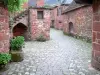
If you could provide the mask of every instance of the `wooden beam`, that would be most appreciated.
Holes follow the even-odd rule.
[[[83,4],[83,3],[86,4],[92,4],[93,0],[75,0],[76,3]]]

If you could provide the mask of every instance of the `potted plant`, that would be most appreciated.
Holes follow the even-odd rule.
[[[7,53],[0,53],[0,70],[7,68],[6,67],[6,66],[11,59],[11,55]]]
[[[11,60],[14,62],[19,62],[23,60],[23,53],[22,48],[24,44],[24,37],[22,36],[16,36],[18,37],[14,37],[13,40],[12,38],[10,43],[12,45],[10,46],[11,48],[10,52],[11,56]]]

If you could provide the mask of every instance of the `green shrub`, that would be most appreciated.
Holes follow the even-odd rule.
[[[36,40],[39,41],[43,42],[46,41],[46,40],[42,34],[38,37],[37,38]]]
[[[74,35],[70,34],[65,32],[63,32],[64,35],[71,36],[77,39],[78,39],[88,42],[88,43],[92,43],[92,40],[90,38],[77,35],[78,34]]]
[[[22,36],[19,36],[15,37],[15,38],[11,40],[11,50],[20,50],[24,44],[24,37]]]
[[[68,33],[64,32],[62,33],[65,35],[70,35]]]
[[[63,32],[63,34],[69,36],[73,36],[69,33]]]
[[[89,39],[85,40],[89,43],[92,43],[92,39],[87,38]]]
[[[6,65],[11,59],[11,55],[7,53],[0,53],[0,65]]]

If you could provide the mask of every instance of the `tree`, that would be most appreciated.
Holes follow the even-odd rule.
[[[7,5],[8,10],[11,12],[17,11],[21,9],[21,5],[25,2],[29,0],[0,0],[0,2],[4,4],[6,7]]]
[[[67,1],[65,0],[56,0],[60,3],[58,4],[63,4]]]

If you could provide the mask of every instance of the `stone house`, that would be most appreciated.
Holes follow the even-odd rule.
[[[1,3],[0,4],[0,25],[1,23],[0,28],[0,52],[9,52],[10,43],[10,39],[14,37],[15,36],[24,36],[25,38],[25,40],[35,40],[40,37],[42,36],[44,39],[49,40],[50,38],[50,15],[51,9],[49,8],[45,8],[44,5],[44,0],[40,0],[38,1],[36,0],[36,6],[32,7],[31,6],[30,8],[28,3],[23,4],[23,8],[25,6],[24,10],[18,13],[15,13],[15,16],[13,13],[12,21],[11,19],[9,23],[9,16],[7,8]],[[31,1],[34,3],[34,0],[28,0]],[[11,17],[11,14],[10,15]]]
[[[74,0],[69,6],[63,13],[63,18],[64,22],[63,31],[65,34],[69,34],[79,36],[83,38],[90,39],[92,38],[92,12],[93,14],[92,10],[92,6],[88,4],[77,4]]]
[[[62,12],[70,5],[68,4],[63,4],[56,6],[52,8],[51,13],[51,27],[53,27],[57,29],[61,29],[59,30],[63,29],[63,17]]]
[[[12,28],[11,32],[13,32],[12,34],[12,38],[14,36],[24,36],[26,40],[35,40],[41,36],[42,36],[47,40],[49,40],[50,36],[49,34],[50,28],[50,9],[48,8],[43,7],[44,5],[44,0],[36,1],[34,2],[34,0],[29,0],[29,2],[27,7],[26,5],[26,10],[23,11],[19,13],[15,16],[14,16],[13,20],[14,20],[12,24],[11,23],[11,27],[12,25],[11,30]],[[30,4],[29,5],[30,1],[31,3],[35,3],[34,6]]]
[[[91,62],[93,67],[99,70],[100,70],[100,0],[75,0],[77,3],[82,4],[92,4],[93,14],[92,28],[92,44],[93,48],[92,55],[92,61]]]
[[[31,32],[31,39],[35,39],[42,35],[45,39],[49,40],[50,38],[50,25],[51,19],[50,15],[51,9],[46,8],[42,7],[34,7],[29,9],[30,15],[29,14],[30,20],[30,24],[31,28],[30,26],[31,30],[30,28]]]
[[[51,13],[51,28],[54,28],[56,24],[57,12],[57,8],[56,10],[57,6],[56,6],[52,8]]]

